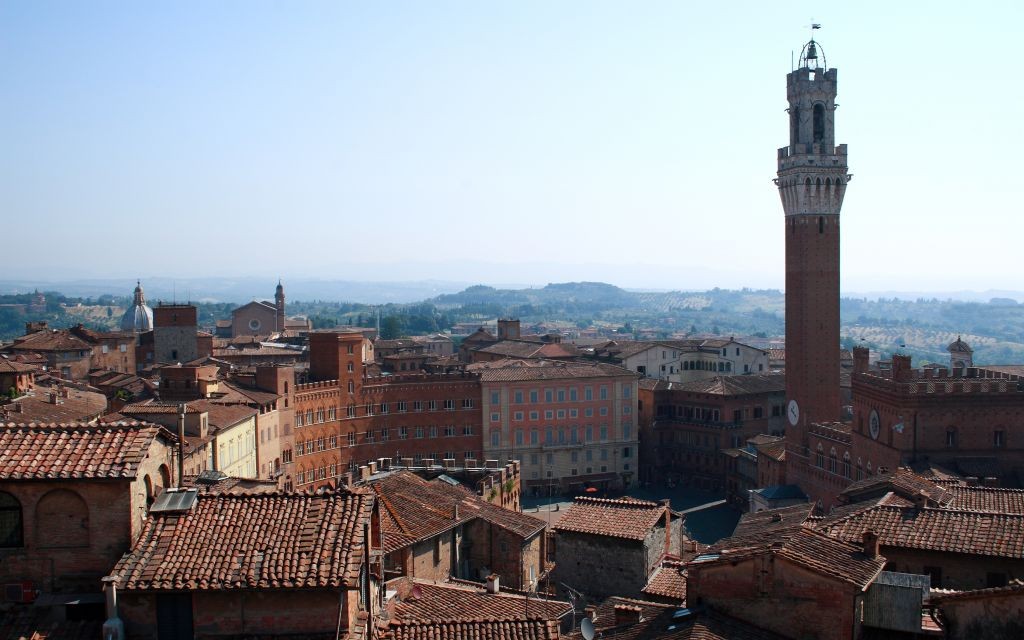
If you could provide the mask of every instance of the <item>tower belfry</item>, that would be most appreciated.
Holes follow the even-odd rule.
[[[776,180],[785,213],[786,271],[785,294],[786,346],[787,446],[796,456],[788,454],[787,461],[806,457],[807,429],[812,422],[833,422],[840,418],[839,254],[840,250],[839,216],[847,184],[852,177],[848,172],[846,144],[836,146],[834,130],[837,88],[837,69],[828,67],[821,45],[812,38],[802,49],[797,67],[786,76],[789,122],[789,144],[778,150],[778,176]]]

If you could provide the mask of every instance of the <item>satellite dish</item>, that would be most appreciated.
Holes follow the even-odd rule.
[[[581,622],[580,629],[582,635],[585,640],[593,640],[596,634],[596,631],[593,622],[589,617],[585,617]]]

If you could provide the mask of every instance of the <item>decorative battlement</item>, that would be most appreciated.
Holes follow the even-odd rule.
[[[960,395],[997,394],[1019,395],[1024,394],[1024,377],[971,367],[965,370],[929,369],[906,370],[900,380],[872,373],[857,373],[852,377],[855,383],[905,395]]]
[[[339,381],[335,379],[336,380],[329,380],[314,382],[298,384],[295,385],[295,392],[298,393],[306,391],[311,391],[331,389],[339,387]]]

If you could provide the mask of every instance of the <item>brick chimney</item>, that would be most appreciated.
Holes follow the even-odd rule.
[[[876,558],[879,554],[879,538],[877,533],[872,530],[866,530],[863,534],[863,543],[864,553],[870,558]]]
[[[922,509],[928,506],[928,496],[922,491],[918,491],[913,497],[913,503],[917,509]]]
[[[664,516],[665,538],[663,554],[666,555],[670,555],[672,547],[671,546],[672,541],[671,530],[671,518],[672,514],[671,507],[671,503],[670,499],[661,499],[660,502],[665,510]]]
[[[597,610],[596,606],[592,605],[587,605],[584,610],[584,617],[589,618],[592,622],[596,621],[597,614]]]
[[[615,605],[614,610],[615,621],[614,626],[620,626],[636,624],[642,621],[640,606],[622,605]]]

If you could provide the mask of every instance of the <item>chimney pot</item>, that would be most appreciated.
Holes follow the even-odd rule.
[[[636,606],[624,605],[617,605],[614,607],[615,619],[615,626],[619,626],[636,624],[642,621],[641,612],[641,608]]]
[[[492,594],[496,594],[500,592],[500,577],[497,573],[488,575],[486,582],[486,588],[487,592]]]

